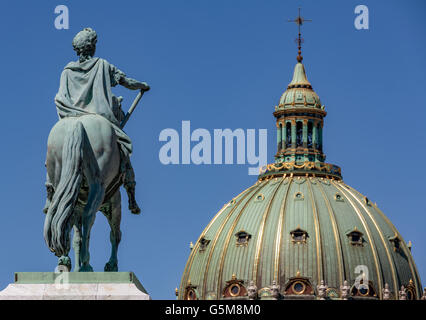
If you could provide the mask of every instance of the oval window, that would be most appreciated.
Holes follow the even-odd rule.
[[[235,284],[236,285],[232,285],[229,290],[229,291],[232,296],[236,296],[238,295],[240,291],[240,287],[239,286]]]

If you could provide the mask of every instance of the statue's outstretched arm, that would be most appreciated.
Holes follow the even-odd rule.
[[[131,78],[126,77],[122,77],[119,82],[119,84],[127,88],[132,90],[136,90],[140,89],[146,91],[148,91],[150,88],[146,82],[141,82]]]

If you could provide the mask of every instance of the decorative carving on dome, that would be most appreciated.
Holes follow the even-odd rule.
[[[312,173],[312,174],[329,176],[335,178],[339,180],[341,179],[341,170],[338,166],[322,162],[305,161],[301,163],[293,162],[284,162],[269,164],[260,168],[259,175],[264,177],[269,176],[276,174],[282,175],[287,171],[297,171],[295,172],[304,171],[308,171],[305,173]],[[323,183],[327,184],[327,180]]]
[[[423,294],[421,298],[421,300],[426,300],[426,286],[423,290]]]
[[[334,288],[328,288],[326,291],[326,299],[334,300],[338,300],[339,298],[339,294],[338,289]]]
[[[407,293],[405,288],[404,285],[402,285],[399,291],[399,300],[407,300]]]
[[[258,299],[263,300],[270,300],[270,299],[272,296],[271,289],[268,287],[264,287],[259,290],[258,291],[258,296],[257,294]]]
[[[290,179],[284,175],[283,178],[282,185],[287,185],[289,183]]]
[[[273,282],[271,288],[272,297],[276,300],[280,299],[281,295],[280,294],[280,285],[277,284],[276,280],[273,280]]]
[[[247,290],[244,285],[244,281],[237,278],[235,274],[233,274],[231,280],[227,281],[225,287],[223,291],[223,297],[228,298],[233,298],[241,296],[247,296]]]
[[[291,231],[290,232],[292,243],[297,243],[297,244],[301,243],[305,243],[307,242],[308,234],[305,230],[301,229],[299,225],[297,228]]]
[[[392,297],[392,293],[389,288],[389,284],[387,283],[385,283],[385,285],[383,289],[382,290],[382,299],[385,300],[391,300]]]
[[[257,294],[258,292],[257,287],[254,282],[255,281],[251,280],[247,289],[249,300],[253,300],[257,299]]]
[[[197,286],[193,285],[189,279],[186,288],[185,286],[184,300],[196,300],[198,299],[198,295],[196,290],[197,288]]]
[[[314,295],[314,291],[309,279],[309,278],[301,276],[299,271],[298,271],[295,277],[290,278],[284,288],[284,294],[287,295]]]
[[[306,182],[306,178],[299,176],[297,177],[295,177],[293,181],[298,184],[302,184]]]
[[[343,284],[343,285],[340,286],[340,295],[341,299],[346,300],[348,300],[350,296],[350,287],[347,280],[345,280]]]
[[[319,299],[321,300],[325,300],[326,298],[326,291],[328,288],[328,286],[326,285],[324,280],[321,280],[320,283],[320,285],[317,285],[317,294]]]
[[[236,238],[236,245],[239,246],[247,246],[250,239],[251,239],[252,235],[243,230],[241,230],[235,234]]]
[[[416,300],[417,298],[416,292],[416,288],[415,287],[412,279],[410,279],[409,283],[406,288],[406,296],[407,300]]]
[[[329,179],[321,177],[319,180],[322,184],[329,186],[331,183]]]
[[[275,179],[274,177],[271,183],[270,181],[270,185],[274,185],[280,182],[281,181],[277,178],[279,177],[275,177]]]

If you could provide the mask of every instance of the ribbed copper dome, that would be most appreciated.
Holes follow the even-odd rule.
[[[398,299],[398,291],[403,284],[413,298],[421,297],[421,285],[418,273],[409,249],[399,232],[377,206],[357,191],[347,185],[341,180],[312,177],[284,175],[280,177],[263,179],[234,198],[222,208],[205,229],[193,247],[183,275],[179,291],[179,299],[209,299],[238,298],[247,299],[251,280],[256,287],[257,298],[270,299],[273,295],[272,287],[274,282],[280,287],[279,292],[281,298],[316,298],[318,294],[317,286],[324,280],[329,298],[338,298],[345,279],[350,285],[350,292],[353,298],[380,299],[386,283],[394,297]],[[359,291],[354,285],[362,269],[368,277],[368,286]]]

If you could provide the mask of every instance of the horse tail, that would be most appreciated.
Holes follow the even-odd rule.
[[[73,224],[72,221],[73,212],[76,205],[83,178],[83,161],[85,150],[89,144],[86,132],[81,122],[78,120],[73,122],[65,135],[62,150],[62,166],[60,180],[55,191],[45,220],[44,229],[44,238],[49,249],[58,256],[67,255],[70,249],[70,239],[69,234]]]

